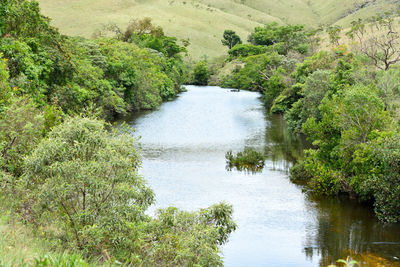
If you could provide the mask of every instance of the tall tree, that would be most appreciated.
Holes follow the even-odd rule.
[[[280,46],[276,48],[280,54],[287,54],[291,50],[295,50],[299,52],[304,54],[308,49],[308,38],[307,38],[310,34],[305,31],[303,25],[286,25],[282,26],[275,22],[264,25],[265,26],[260,27],[256,27],[253,33],[249,37],[249,42],[256,45],[270,46],[275,45]]]
[[[223,35],[223,39],[221,41],[223,45],[228,46],[229,50],[237,44],[241,44],[242,42],[240,38],[234,31],[230,30],[225,30]]]

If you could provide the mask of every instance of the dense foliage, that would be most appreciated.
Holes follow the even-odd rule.
[[[208,83],[209,78],[210,74],[209,69],[207,62],[203,61],[200,61],[194,66],[193,71],[192,83],[195,85],[207,85]]]
[[[189,266],[201,265],[216,266],[223,265],[219,246],[228,241],[229,234],[237,228],[232,219],[233,207],[223,202],[197,212],[184,212],[172,207],[162,210],[152,217],[145,213],[147,208],[154,203],[154,193],[138,173],[141,164],[139,144],[123,127],[117,131],[103,121],[133,111],[157,108],[162,102],[175,98],[188,75],[182,56],[189,42],[184,40],[181,45],[175,37],[166,36],[161,28],[152,24],[150,19],[133,20],[124,32],[117,27],[107,26],[115,33],[113,38],[100,35],[95,39],[75,38],[61,35],[40,12],[38,2],[29,0],[4,0],[0,6],[0,198],[10,200],[4,209],[8,209],[14,221],[23,222],[42,241],[52,243],[50,255],[58,255],[58,250],[68,251],[59,257],[44,256],[35,259],[34,266],[64,265],[90,266],[92,262],[132,266],[164,266],[168,265]]]
[[[184,80],[186,71],[180,53],[186,51],[184,47],[179,45],[176,38],[165,36],[160,28],[156,28],[162,32],[156,35],[148,34],[145,30],[140,36],[133,33],[132,25],[128,26],[125,35],[126,39],[120,41],[115,39],[105,38],[99,38],[95,40],[89,40],[82,38],[72,38],[60,35],[57,30],[49,26],[49,19],[39,14],[38,4],[34,1],[9,1],[2,5],[3,11],[0,15],[2,37],[0,41],[0,51],[5,59],[9,73],[8,81],[15,94],[31,96],[38,105],[55,104],[62,108],[63,112],[70,114],[77,114],[95,110],[102,116],[108,118],[134,110],[155,108],[164,100],[169,100],[175,96]]]
[[[331,51],[312,51],[319,38],[315,31],[305,31],[301,25],[281,26],[275,23],[255,28],[255,32],[248,37],[251,44],[237,45],[230,50],[228,59],[238,65],[229,75],[225,75],[220,79],[223,86],[258,91],[264,95],[265,104],[271,112],[283,114],[289,128],[296,133],[306,134],[314,148],[306,151],[306,155],[291,171],[292,180],[305,181],[316,194],[323,195],[347,194],[360,200],[373,204],[376,214],[383,221],[400,222],[400,173],[397,167],[398,148],[397,141],[400,136],[398,108],[400,97],[399,67],[397,63],[400,35],[394,30],[396,21],[388,15],[386,17],[374,18],[368,27],[360,20],[352,23],[352,27],[347,34],[352,42],[348,45],[342,43],[341,27],[330,27],[325,30],[331,42]]]
[[[249,42],[255,45],[271,46],[275,46],[278,51],[282,54],[287,54],[291,50],[293,50],[302,53],[306,53],[308,49],[307,40],[307,34],[304,29],[304,25],[293,25],[281,26],[274,22],[266,25],[262,27],[256,27],[253,33],[249,37]]]

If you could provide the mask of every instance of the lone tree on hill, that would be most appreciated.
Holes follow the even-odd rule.
[[[230,30],[225,30],[223,35],[223,39],[221,41],[223,45],[228,46],[229,50],[237,44],[241,44],[242,42],[240,38],[234,31]]]

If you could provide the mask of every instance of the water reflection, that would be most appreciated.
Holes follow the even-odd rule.
[[[396,266],[400,266],[396,259],[400,258],[400,224],[385,224],[377,220],[369,207],[361,205],[356,200],[351,200],[345,197],[331,198],[321,198],[317,199],[307,193],[306,197],[309,210],[314,210],[315,221],[318,223],[306,226],[307,231],[304,246],[304,251],[307,257],[311,259],[316,256],[321,257],[320,266],[327,266],[340,258],[344,259],[349,256],[363,263],[363,266]]]
[[[314,258],[320,258],[319,265],[324,267],[334,263],[338,259],[345,259],[349,256],[358,261],[364,266],[400,266],[400,224],[386,224],[378,221],[368,205],[362,204],[345,196],[334,198],[317,198],[310,193],[304,193],[305,203],[310,215],[314,216],[314,221],[309,221],[306,227],[306,234],[304,242],[304,253],[310,261]],[[296,161],[303,156],[303,150],[311,146],[303,136],[294,135],[287,129],[286,124],[282,116],[274,115],[266,115],[266,119],[270,122],[267,127],[265,134],[266,145],[265,152],[275,165],[273,169],[287,172]]]
[[[344,258],[348,255],[363,256],[362,260],[376,261],[382,258],[396,263],[393,257],[399,257],[400,225],[386,225],[377,221],[370,209],[345,199],[315,199],[302,192],[302,187],[291,183],[287,176],[287,172],[308,144],[301,138],[292,136],[286,129],[285,123],[281,116],[267,115],[257,93],[243,91],[235,92],[213,87],[188,87],[188,91],[174,101],[165,103],[157,111],[143,113],[126,121],[137,130],[134,135],[141,136],[143,163],[140,173],[146,178],[156,194],[157,204],[149,210],[150,214],[160,207],[174,206],[188,210],[197,210],[221,201],[230,202],[234,207],[234,216],[239,226],[238,230],[232,235],[228,244],[223,248],[225,265],[233,266],[326,266],[339,258]],[[225,153],[229,150],[235,152],[242,151],[245,147],[251,147],[259,151],[263,151],[266,156],[265,167],[261,172],[250,175],[235,170],[226,171]],[[368,266],[377,266],[370,262]]]
[[[274,170],[278,170],[287,172],[296,161],[303,156],[303,150],[311,146],[306,140],[304,136],[292,134],[288,129],[286,123],[281,115],[271,114],[266,113],[265,118],[268,122],[265,132],[265,155],[272,161]]]

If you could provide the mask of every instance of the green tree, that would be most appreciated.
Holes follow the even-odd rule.
[[[0,115],[0,156],[3,164],[2,168],[6,171],[16,176],[16,177],[22,174],[23,161],[25,156],[29,154],[40,141],[42,139],[45,132],[45,120],[44,115],[28,97],[15,97],[10,100],[11,102]]]
[[[207,85],[208,83],[209,75],[210,77],[209,69],[208,65],[206,61],[200,61],[194,66],[193,75],[193,83],[196,85]]]
[[[400,69],[391,69],[387,71],[378,71],[376,79],[376,85],[379,91],[379,95],[383,100],[388,111],[390,112],[395,111],[396,107],[396,98],[400,93]]]
[[[275,22],[264,25],[263,27],[260,26],[255,28],[254,33],[250,36],[249,41],[255,45],[259,45],[270,46],[275,45],[280,54],[286,55],[292,49],[303,54],[308,51],[308,34],[304,29],[304,25],[292,25],[280,26]]]
[[[223,38],[221,41],[223,45],[229,47],[227,48],[231,49],[237,44],[241,44],[242,42],[239,36],[232,30],[225,30],[223,34]]]
[[[302,98],[297,101],[288,112],[285,117],[288,122],[290,128],[297,132],[301,132],[302,128],[302,125],[308,118],[313,117],[320,121],[321,117],[320,111],[318,108],[322,100],[327,93],[330,87],[331,72],[326,70],[317,70],[311,74],[307,77],[304,85],[301,92]]]
[[[400,150],[400,135],[396,132],[376,132],[376,138],[360,146],[354,153],[354,175],[351,181],[355,190],[361,197],[364,200],[374,201],[374,208],[377,215],[380,219],[389,222],[400,222],[400,162],[399,158]]]
[[[148,223],[148,240],[152,240],[149,245],[153,248],[144,255],[141,263],[145,266],[167,266],[171,265],[178,266],[223,266],[223,262],[220,256],[217,254],[219,250],[218,246],[227,242],[229,234],[237,228],[236,224],[232,220],[232,206],[225,203],[221,203],[212,206],[206,209],[202,209],[198,212],[184,212],[172,207],[158,211],[156,218]]]
[[[39,145],[25,161],[24,186],[29,194],[25,195],[26,204],[31,207],[34,212],[31,216],[38,222],[58,225],[62,230],[61,235],[66,241],[74,243],[80,249],[92,253],[96,252],[100,254],[114,243],[116,247],[120,242],[127,222],[134,222],[139,220],[144,216],[143,212],[154,201],[154,195],[143,179],[136,171],[140,165],[140,157],[134,145],[136,141],[127,133],[108,132],[103,122],[85,118],[67,119],[67,120],[52,131],[47,139],[43,140]]]
[[[385,110],[385,106],[382,100],[373,88],[359,85],[349,88],[345,93],[342,99],[337,102],[339,109],[340,122],[342,130],[342,138],[344,143],[362,143],[366,142],[369,134],[374,130],[384,130],[386,126],[390,123],[390,118],[388,114]]]
[[[326,30],[329,36],[330,42],[332,45],[339,46],[339,44],[341,37],[340,35],[343,28],[337,25],[333,25],[335,26],[329,26]]]
[[[262,46],[258,46],[250,44],[238,44],[228,51],[228,52],[231,57],[247,57],[249,56],[261,54],[266,52],[266,47]]]
[[[332,97],[325,97],[319,107],[322,117],[319,121],[314,117],[310,117],[303,126],[305,132],[313,142],[317,149],[310,152],[307,157],[308,164],[304,168],[311,174],[312,178],[310,183],[317,193],[328,194],[339,192],[354,193],[354,184],[351,180],[354,170],[354,164],[353,159],[354,153],[359,147],[364,145],[374,138],[376,131],[385,131],[390,125],[391,119],[385,108],[383,101],[379,98],[374,88],[360,85],[355,85]],[[331,188],[335,184],[335,190],[327,190],[327,188]]]
[[[25,1],[3,0],[0,6],[0,31],[2,36],[7,35],[7,34],[17,38],[38,38],[43,40],[41,41],[47,41],[52,42],[51,37],[56,37],[57,35],[56,30],[50,26],[50,19],[40,14],[40,9],[38,1]]]

